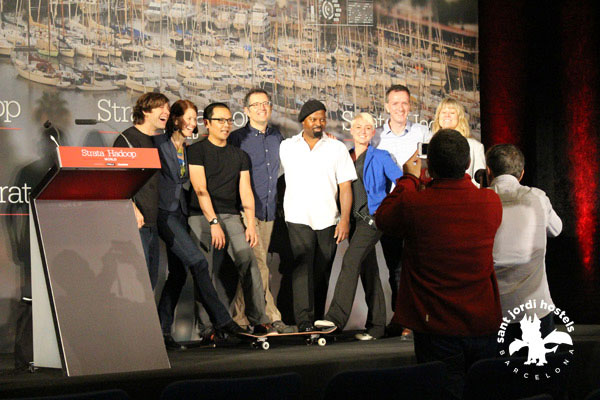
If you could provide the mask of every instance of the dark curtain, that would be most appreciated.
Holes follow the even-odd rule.
[[[546,260],[551,292],[555,304],[565,310],[576,323],[600,323],[600,254],[598,247],[600,240],[598,188],[600,180],[599,152],[600,64],[600,3],[593,0],[536,1],[509,0],[501,2],[479,0],[482,141],[487,147],[499,143],[516,143],[523,151],[526,158],[524,184],[541,188],[546,192],[564,224],[563,232],[558,238],[549,240]]]

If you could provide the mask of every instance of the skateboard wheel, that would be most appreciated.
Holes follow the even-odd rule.
[[[265,341],[261,343],[261,347],[263,350],[267,350],[271,347],[270,346],[269,342]]]
[[[327,342],[325,338],[320,338],[317,340],[317,344],[322,347],[326,345]]]
[[[252,348],[257,349],[258,347],[258,343],[256,342],[251,342],[250,344]]]
[[[306,338],[305,341],[305,342],[307,345],[311,345],[313,342],[314,341],[310,338]]]

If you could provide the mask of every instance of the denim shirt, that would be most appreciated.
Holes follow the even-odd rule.
[[[248,154],[251,164],[250,172],[252,185],[255,201],[255,215],[259,220],[266,221],[270,221],[275,220],[277,188],[277,181],[280,167],[279,150],[280,143],[284,140],[277,127],[269,126],[264,134],[254,128],[249,124],[231,133],[228,139],[229,143],[240,148]]]

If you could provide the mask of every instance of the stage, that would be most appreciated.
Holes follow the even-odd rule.
[[[329,380],[337,373],[353,369],[381,368],[414,364],[415,360],[412,342],[393,337],[369,342],[359,342],[352,339],[351,334],[346,332],[334,342],[330,339],[325,347],[308,346],[299,338],[287,338],[283,340],[272,340],[270,350],[253,349],[248,343],[214,348],[190,348],[184,351],[168,352],[172,369],[156,371],[68,378],[59,370],[40,369],[33,373],[26,371],[14,371],[12,354],[0,354],[0,398],[51,395],[116,388],[124,389],[133,399],[158,399],[163,388],[171,382],[185,379],[239,377],[270,375],[293,371],[302,376],[302,398],[320,399]],[[600,387],[600,325],[578,326],[572,335],[575,345],[575,355],[569,388],[570,399],[582,399],[591,391]]]

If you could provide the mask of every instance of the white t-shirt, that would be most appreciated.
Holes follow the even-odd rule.
[[[284,199],[285,221],[293,223],[308,225],[314,230],[322,230],[338,223],[339,212],[336,201],[339,183],[357,179],[355,168],[346,146],[340,141],[323,136],[311,150],[308,144],[304,139],[301,133],[285,140],[281,143],[280,150],[281,165],[285,174],[286,188]]]

